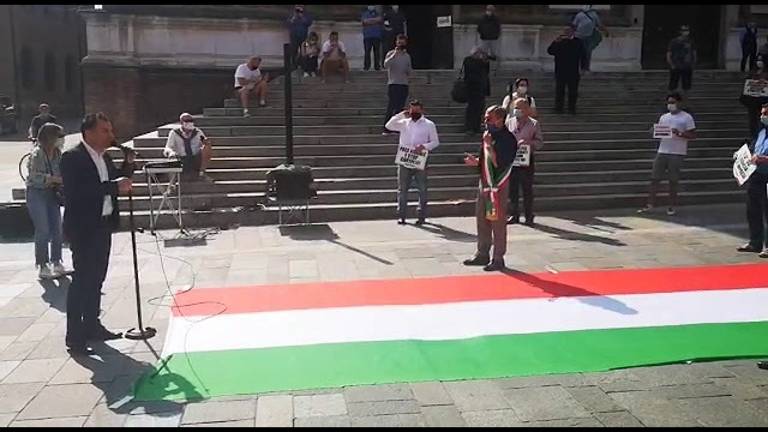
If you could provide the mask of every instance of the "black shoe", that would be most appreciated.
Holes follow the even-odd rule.
[[[490,262],[490,258],[488,257],[475,256],[473,258],[463,261],[463,264],[467,266],[486,266]]]
[[[738,248],[737,247],[737,251],[742,252],[747,252],[758,253],[762,251],[762,248],[758,247],[754,247],[754,246],[748,243],[744,245]]]
[[[513,224],[518,224],[520,219],[519,216],[510,216],[509,218],[508,216],[507,223],[508,225]]]
[[[757,363],[757,367],[764,370],[768,370],[768,361],[761,361]]]
[[[66,343],[67,351],[72,355],[82,355],[87,356],[94,355],[95,351],[84,343]]]
[[[122,332],[114,333],[108,330],[104,326],[99,326],[98,329],[87,335],[87,340],[96,341],[102,341],[113,340],[122,338]]]
[[[424,218],[420,218],[416,221],[415,225],[418,226],[420,226],[424,224],[425,223],[425,219]]]
[[[505,264],[503,260],[493,260],[492,262],[484,267],[483,270],[488,272],[493,271],[500,271],[506,269]]]
[[[405,218],[399,218],[397,222],[400,225],[402,225],[406,224]]]
[[[524,225],[529,226],[534,226],[534,217],[532,216],[530,217],[526,217],[526,219],[524,223]]]

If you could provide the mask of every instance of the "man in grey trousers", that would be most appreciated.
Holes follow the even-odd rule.
[[[388,104],[385,116],[385,123],[396,113],[404,108],[409,92],[408,79],[412,69],[411,58],[406,50],[407,42],[407,37],[400,33],[396,38],[396,44],[395,48],[387,53],[384,62],[384,67],[388,72]],[[384,127],[381,135],[387,135],[395,133]]]

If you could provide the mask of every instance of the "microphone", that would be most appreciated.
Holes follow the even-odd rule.
[[[113,143],[111,146],[119,149],[125,153],[133,152],[137,158],[139,154],[133,147],[123,144]]]

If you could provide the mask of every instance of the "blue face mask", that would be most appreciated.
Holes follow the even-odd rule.
[[[768,126],[768,116],[761,116],[760,121],[761,119],[761,123],[765,126]]]
[[[491,124],[487,124],[486,127],[487,130],[491,133],[495,133],[499,131],[499,128],[496,126]]]

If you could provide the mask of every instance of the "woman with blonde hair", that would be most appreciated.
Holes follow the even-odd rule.
[[[61,155],[64,142],[64,131],[62,127],[53,123],[45,123],[38,131],[36,144],[31,152],[27,165],[29,175],[26,180],[26,197],[27,207],[35,229],[35,262],[39,270],[39,279],[49,279],[59,277],[69,273],[62,264],[62,227],[60,207],[63,203],[63,183],[60,170]]]

